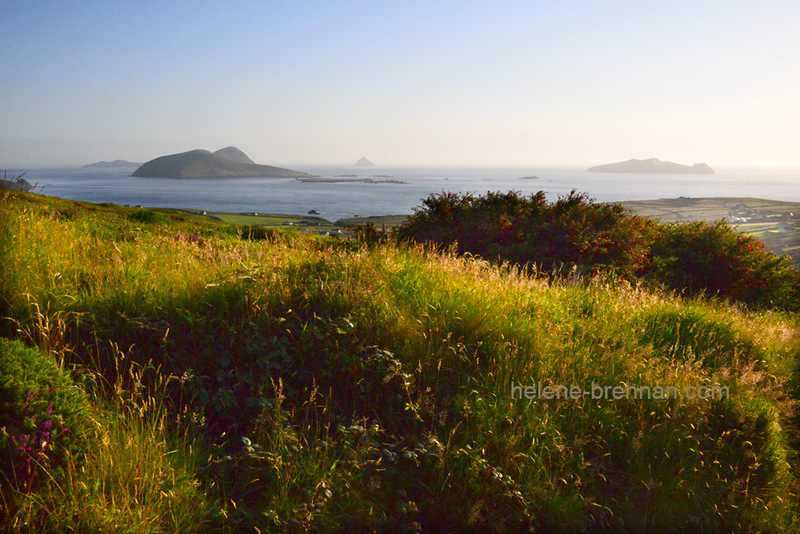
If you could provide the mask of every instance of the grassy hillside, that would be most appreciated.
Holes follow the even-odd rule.
[[[793,379],[800,349],[797,315],[649,292],[625,282],[599,277],[579,282],[538,278],[513,268],[411,246],[364,244],[268,229],[244,228],[191,215],[119,208],[4,191],[0,199],[0,315],[4,317],[0,360],[29,371],[8,373],[0,379],[0,405],[5,412],[0,481],[0,519],[7,530],[142,532],[398,531],[669,532],[674,531],[741,532],[790,531],[798,528]],[[627,387],[674,388],[681,398],[635,398]],[[545,386],[587,391],[569,398],[525,398]],[[63,373],[35,393],[31,372]],[[80,409],[65,407],[64,387],[81,390]],[[79,427],[86,442],[66,440],[62,428]],[[62,434],[43,437],[59,409]],[[687,398],[699,390],[715,398]]]

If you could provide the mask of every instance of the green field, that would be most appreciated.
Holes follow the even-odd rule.
[[[408,215],[397,215],[358,217],[343,219],[332,222],[321,217],[283,214],[240,214],[220,212],[209,212],[201,210],[175,210],[180,212],[195,214],[233,224],[258,226],[291,228],[313,233],[338,232],[347,232],[347,227],[373,224],[379,228],[390,228],[400,225],[407,219]]]
[[[319,226],[331,227],[333,225],[329,221],[319,218],[312,218],[300,216],[270,214],[266,215],[250,215],[219,213],[211,213],[211,215],[217,217],[223,221],[235,224],[260,225],[269,226],[280,226],[288,223],[292,223],[292,225]]]

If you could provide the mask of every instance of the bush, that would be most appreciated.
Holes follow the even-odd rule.
[[[662,282],[672,289],[722,296],[728,299],[760,307],[772,306],[787,309],[797,309],[800,284],[800,274],[787,256],[779,257],[770,251],[765,250],[764,244],[755,238],[738,232],[724,221],[713,224],[700,221],[690,223],[661,225],[661,233],[651,247],[653,265],[647,274],[649,278]]]
[[[450,193],[432,194],[398,232],[399,238],[434,244],[443,248],[455,246],[459,253],[470,253],[494,261],[536,266],[547,273],[564,274],[573,269],[579,274],[605,273],[630,278],[638,278],[669,289],[716,296],[758,307],[773,307],[796,310],[800,307],[800,273],[786,256],[780,257],[764,249],[764,244],[753,237],[742,234],[723,221],[712,225],[704,222],[662,224],[652,219],[629,214],[621,205],[595,203],[585,195],[573,192],[549,204],[542,191],[526,197],[512,191],[507,193],[491,192],[483,197]]]
[[[78,460],[84,451],[89,432],[88,400],[85,395],[59,367],[53,359],[16,341],[0,338],[0,471],[3,481],[0,488],[10,487],[19,491],[29,492],[48,477],[41,476],[45,469],[56,479],[68,460]]]
[[[603,270],[630,276],[649,266],[648,251],[658,224],[649,219],[628,214],[620,205],[594,203],[586,195],[573,192],[549,204],[542,191],[529,196],[511,191],[507,193],[489,192],[484,197],[446,193],[431,195],[399,231],[401,237],[448,247],[456,243],[458,252],[479,255],[490,260],[506,261],[518,264],[534,264],[545,271],[558,273],[576,266],[582,274]]]
[[[151,210],[145,209],[140,209],[131,213],[128,217],[130,220],[143,223],[160,222],[164,222],[165,220],[164,216],[155,212]]]

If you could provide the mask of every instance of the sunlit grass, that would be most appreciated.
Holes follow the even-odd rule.
[[[775,531],[796,526],[792,379],[798,352],[796,315],[767,311],[754,312],[719,301],[660,294],[611,278],[548,281],[509,265],[497,267],[479,259],[390,244],[377,246],[279,233],[250,241],[233,227],[186,216],[133,217],[129,210],[14,194],[2,202],[0,239],[5,331],[55,357],[93,399],[99,431],[92,449],[47,491],[19,496],[17,519],[55,530],[141,531],[361,529],[543,531],[705,529],[712,531]],[[511,386],[541,383],[552,386],[711,386],[729,387],[728,400],[513,399]]]

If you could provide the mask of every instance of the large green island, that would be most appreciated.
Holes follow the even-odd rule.
[[[309,177],[307,173],[273,166],[256,164],[240,150],[233,147],[228,147],[213,153],[207,150],[198,149],[186,152],[164,156],[148,161],[135,170],[131,176],[137,177],[170,178],[189,179],[212,178],[267,177],[276,178],[288,178]]]

